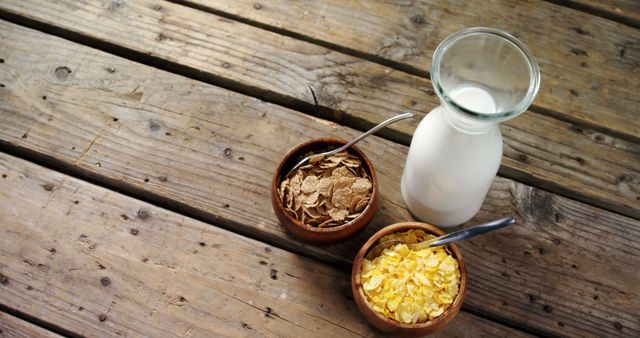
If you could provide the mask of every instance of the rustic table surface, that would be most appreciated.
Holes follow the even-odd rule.
[[[640,337],[640,3],[635,0],[358,1],[160,0],[1,0],[0,9],[0,336],[228,336],[361,337],[380,336],[357,311],[349,288],[351,262],[361,244],[382,226],[411,219],[399,193],[400,176],[412,133],[422,117],[439,103],[429,80],[431,56],[440,40],[464,27],[487,26],[508,30],[528,45],[541,66],[542,90],[528,112],[502,125],[505,146],[502,165],[482,209],[469,224],[514,215],[518,225],[460,243],[468,267],[470,288],[462,312],[438,337],[613,336]],[[310,137],[331,136],[349,139],[384,119],[404,110],[414,112],[420,118],[397,124],[360,144],[378,170],[381,196],[379,210],[366,230],[348,243],[327,247],[308,246],[288,236],[273,214],[269,198],[272,174],[286,150]]]

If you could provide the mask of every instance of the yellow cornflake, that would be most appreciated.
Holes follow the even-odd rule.
[[[392,234],[382,237],[379,242],[395,239],[403,241],[405,244],[399,244],[386,249],[377,257],[372,260],[364,260],[362,268],[361,280],[367,301],[375,311],[387,317],[402,323],[422,323],[440,316],[453,302],[459,291],[460,274],[457,260],[443,246],[413,251],[406,244],[412,244],[435,237],[420,230],[410,230],[406,232]]]

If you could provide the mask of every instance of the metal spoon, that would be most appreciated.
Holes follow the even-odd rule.
[[[374,133],[384,127],[392,123],[405,119],[413,117],[413,113],[405,113],[393,117],[386,120],[369,130],[350,142],[336,149],[318,154],[314,154],[306,157],[299,162],[288,171],[286,176],[287,176],[296,169],[308,162],[316,162],[321,160],[325,157],[338,153],[350,147],[364,138]]]
[[[413,244],[408,244],[409,248],[413,250],[418,250],[443,245],[461,240],[466,239],[498,229],[513,224],[515,221],[513,217],[495,220],[490,222],[477,225],[428,240]],[[388,240],[378,244],[366,254],[366,259],[371,260],[381,254],[383,250],[398,244],[403,244],[404,242],[400,240]]]

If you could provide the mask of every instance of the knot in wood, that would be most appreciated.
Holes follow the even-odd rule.
[[[138,217],[138,218],[142,219],[146,219],[150,217],[150,213],[145,209],[139,209],[137,213]]]
[[[161,123],[159,120],[155,119],[150,119],[148,122],[148,128],[152,131],[156,131],[160,129],[161,127]]]
[[[57,79],[62,81],[66,80],[71,73],[72,72],[71,69],[65,66],[60,66],[55,69],[55,75]]]
[[[415,24],[417,25],[421,25],[425,23],[426,22],[424,16],[420,15],[415,15],[411,17],[411,21]]]
[[[619,322],[615,322],[614,324],[614,328],[618,331],[622,331],[623,327],[623,325]]]
[[[0,274],[0,284],[5,285],[7,285],[9,281],[8,278],[9,277],[4,276],[6,275]]]
[[[108,277],[102,277],[100,280],[101,285],[105,287],[109,286],[110,284],[110,278]]]
[[[124,5],[124,1],[122,0],[112,0],[110,4],[108,9],[111,11],[114,11],[118,9],[123,7]]]

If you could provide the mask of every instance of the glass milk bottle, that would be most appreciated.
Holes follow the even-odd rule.
[[[402,176],[401,189],[404,200],[409,210],[417,219],[443,227],[459,225],[473,217],[479,210],[499,167],[502,155],[502,139],[499,123],[517,116],[529,107],[539,88],[540,76],[537,64],[525,45],[508,33],[496,29],[484,28],[471,28],[451,35],[440,44],[434,53],[431,72],[432,84],[442,103],[422,120],[414,133]]]

